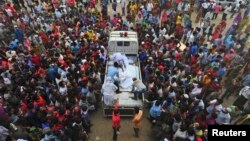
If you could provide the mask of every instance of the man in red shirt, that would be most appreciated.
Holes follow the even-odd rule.
[[[113,141],[117,141],[117,135],[121,133],[119,131],[121,119],[120,118],[118,107],[116,104],[115,107],[113,111],[112,117],[112,121],[113,133]]]
[[[217,18],[217,17],[219,13],[222,9],[221,3],[217,3],[219,4],[216,4],[214,8],[214,12],[213,15],[212,20]]]
[[[37,66],[41,66],[41,59],[40,55],[35,54],[33,53],[32,57],[30,59],[31,62]]]
[[[16,11],[13,6],[9,3],[6,3],[4,6],[5,10],[7,13],[9,17],[13,17],[16,12]]]

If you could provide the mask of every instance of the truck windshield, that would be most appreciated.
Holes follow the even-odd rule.
[[[117,46],[130,46],[130,42],[128,41],[117,41]]]

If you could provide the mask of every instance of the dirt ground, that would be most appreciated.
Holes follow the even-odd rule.
[[[118,141],[152,141],[150,133],[151,133],[151,128],[150,130],[151,124],[147,118],[148,110],[145,109],[143,118],[141,128],[139,132],[139,138],[134,137],[134,133],[132,125],[132,116],[131,118],[127,117],[126,118],[122,118],[121,121],[120,135],[118,135]],[[90,141],[112,141],[113,132],[112,125],[111,117],[104,117],[103,114],[103,112],[101,108],[101,106],[100,109],[96,112],[91,115],[91,119],[93,124],[95,124],[92,127],[92,132],[90,135]]]

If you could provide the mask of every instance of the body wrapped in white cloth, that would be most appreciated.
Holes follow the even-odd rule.
[[[101,89],[103,96],[104,100],[104,104],[107,106],[113,106],[115,98],[115,94],[116,94],[115,92],[118,88],[117,87],[113,82],[111,78],[112,77],[107,77],[105,82],[102,87],[102,91]]]

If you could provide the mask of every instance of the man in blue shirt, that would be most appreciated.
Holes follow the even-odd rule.
[[[150,120],[153,124],[154,126],[156,122],[156,119],[160,117],[161,113],[161,101],[159,100],[155,100],[154,102],[153,100],[152,107],[151,107],[149,112],[150,116],[149,118]]]
[[[191,47],[190,51],[191,55],[195,55],[196,54],[198,50],[198,46],[196,42],[195,41]]]
[[[118,67],[119,69],[119,64],[116,62],[115,61],[113,66],[109,66],[108,68],[107,77],[111,77],[111,78],[114,82],[114,83],[118,88],[116,92],[119,93],[120,93],[119,86],[119,80],[115,79],[116,76],[118,79],[119,75],[119,72]]]
[[[223,77],[226,73],[227,68],[226,70],[226,64],[225,63],[221,63],[221,64],[217,72],[217,76],[219,80],[220,81],[221,81]]]
[[[117,62],[115,62],[113,66],[109,66],[108,68],[107,77],[111,77],[113,81],[114,79],[115,81],[115,76],[119,77],[119,73],[118,68],[119,66]]]

